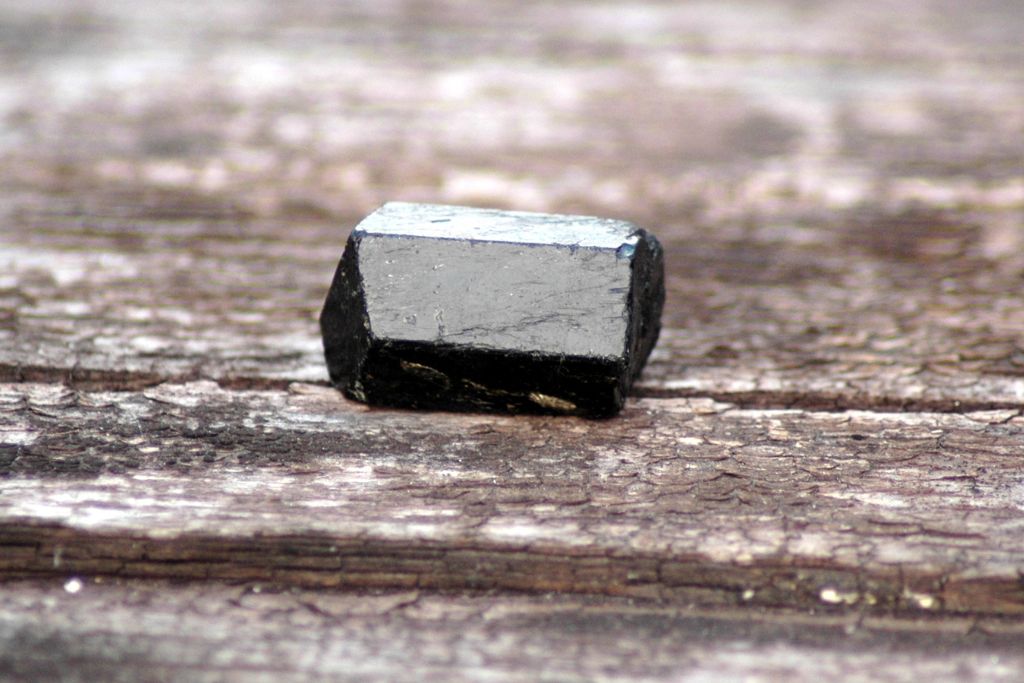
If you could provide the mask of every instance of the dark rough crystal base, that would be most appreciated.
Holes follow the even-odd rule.
[[[606,359],[550,356],[433,346],[420,343],[382,343],[369,350],[362,388],[347,389],[346,394],[370,403],[402,407],[477,411],[538,412],[600,416],[611,416],[620,410],[625,393],[624,370],[620,363]]]
[[[662,253],[656,238],[627,223],[590,218],[391,203],[369,216],[350,236],[320,317],[325,353],[332,382],[352,398],[372,404],[421,409],[547,413],[605,417],[617,414],[657,339],[664,296]]]

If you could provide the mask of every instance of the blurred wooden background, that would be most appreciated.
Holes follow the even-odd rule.
[[[163,680],[365,678],[548,680],[860,679],[1019,680],[1024,672],[1024,10],[1017,0],[630,2],[360,2],[0,0],[0,580],[0,677],[18,680]],[[668,250],[667,329],[624,415],[610,421],[367,410],[327,387],[316,317],[350,226],[389,198],[625,217],[657,233]]]

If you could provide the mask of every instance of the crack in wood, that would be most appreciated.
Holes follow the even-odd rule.
[[[565,555],[555,551],[531,551],[509,546],[463,546],[425,542],[412,547],[403,543],[366,540],[345,542],[330,536],[219,538],[183,537],[168,539],[89,533],[63,527],[7,523],[0,527],[0,580],[50,576],[77,576],[196,581],[258,581],[266,585],[349,590],[370,588],[574,593],[634,598],[693,605],[810,608],[821,611],[853,606],[870,613],[941,613],[971,615],[1024,615],[1024,582],[1019,577],[991,579],[950,578],[939,573],[893,568],[866,573],[857,567],[844,567],[823,559],[813,566],[794,566],[793,560],[755,561],[741,565],[716,563],[708,557],[681,557],[591,555],[584,551]]]
[[[1019,415],[1024,408],[1024,401],[998,401],[947,399],[904,399],[888,396],[852,396],[835,393],[782,391],[702,391],[683,389],[668,389],[652,384],[637,384],[631,393],[636,399],[705,399],[733,405],[741,409],[797,409],[820,412],[872,411],[876,412],[937,413],[965,414],[982,411],[1008,411]],[[101,392],[130,392],[163,384],[183,384],[199,380],[211,380],[224,389],[242,391],[285,391],[296,385],[330,387],[327,381],[314,382],[283,378],[251,376],[203,377],[199,372],[171,375],[149,372],[73,368],[67,369],[49,366],[15,365],[0,363],[0,383],[44,383],[61,385],[73,390]]]

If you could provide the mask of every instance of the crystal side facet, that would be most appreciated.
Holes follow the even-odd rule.
[[[615,415],[657,339],[664,296],[662,252],[656,238],[628,223],[604,219],[395,202],[387,204],[360,223],[350,235],[320,318],[327,364],[332,381],[353,398],[373,404],[432,409],[538,412],[599,416]]]

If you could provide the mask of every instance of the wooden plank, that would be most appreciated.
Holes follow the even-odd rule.
[[[261,585],[185,584],[157,582],[61,581],[6,583],[0,595],[0,677],[16,680],[124,680],[201,681],[243,676],[248,680],[477,680],[483,675],[495,681],[569,680],[774,680],[783,676],[794,681],[856,680],[1014,681],[1024,672],[1024,631],[1020,622],[969,619],[929,620],[871,616],[686,609],[615,599],[568,596],[520,596],[404,591],[343,593],[277,589]]]
[[[894,269],[877,256],[847,256],[844,245],[809,250],[788,244],[723,243],[708,247],[695,236],[670,243],[668,326],[639,388],[640,395],[672,397],[702,395],[747,405],[779,407],[958,410],[1018,407],[1024,404],[1024,300],[1017,285],[1022,250],[995,262],[964,257],[938,267],[927,260]],[[318,224],[285,239],[281,223],[261,228],[280,235],[228,240],[211,229],[119,224],[125,230],[98,242],[68,229],[63,237],[27,230],[12,237],[0,253],[6,273],[3,280],[0,374],[6,381],[65,381],[92,388],[140,387],[171,380],[212,378],[227,386],[282,387],[291,381],[326,382],[316,317],[347,230]],[[722,271],[741,268],[754,250],[763,259],[817,268],[810,277],[792,271],[775,283],[729,282]],[[126,251],[112,246],[115,239],[139,240],[138,250]],[[171,238],[179,230],[194,231],[185,250]],[[950,270],[960,270],[954,280],[942,276]],[[862,287],[857,281],[873,272]]]
[[[99,388],[139,387],[173,379],[213,378],[229,386],[276,387],[324,379],[314,319],[348,227],[384,199],[464,202],[621,216],[651,227],[665,239],[669,255],[668,331],[640,389],[647,396],[707,396],[748,406],[949,410],[1019,407],[1024,399],[1020,275],[1024,270],[1024,85],[1014,3],[989,2],[981,12],[939,2],[913,2],[876,16],[852,0],[814,7],[774,0],[753,11],[741,2],[701,6],[564,4],[555,16],[543,2],[461,9],[427,2],[421,12],[382,10],[373,3],[346,3],[345,8],[310,0],[281,11],[240,4],[183,20],[175,3],[157,2],[141,13],[126,4],[57,3],[43,22],[36,7],[5,2],[0,21],[33,41],[13,42],[0,74],[6,125],[0,160],[0,379],[66,381]],[[213,56],[190,32],[218,37]],[[64,59],[30,47],[61,42]]]
[[[959,410],[1010,407],[977,423],[927,414],[870,417],[727,410],[729,429],[748,440],[782,421],[789,449],[808,443],[827,451],[840,436],[820,437],[831,420],[851,418],[863,435],[903,433],[920,452],[938,427],[932,460],[954,448],[962,457],[940,472],[968,514],[965,532],[933,496],[892,514],[902,539],[881,547],[913,555],[929,577],[980,570],[983,604],[1016,605],[1012,572],[1020,555],[1007,522],[1018,501],[1012,471],[990,475],[980,513],[970,487],[995,453],[1012,463],[1020,402],[1021,47],[1011,27],[1014,7],[995,3],[964,15],[938,3],[912,3],[887,19],[885,40],[857,3],[832,3],[811,13],[793,3],[765,3],[760,13],[735,3],[695,9],[648,4],[646,16],[580,3],[560,8],[573,22],[536,3],[474,12],[435,5],[414,17],[354,4],[343,10],[311,1],[271,17],[236,3],[181,23],[172,3],[92,9],[69,2],[42,10],[8,2],[1,10],[10,34],[32,39],[10,43],[3,70],[4,376],[120,389],[195,376],[271,388],[323,378],[313,317],[336,255],[325,249],[340,229],[383,198],[400,196],[618,214],[658,227],[672,255],[670,329],[642,388],[651,396],[707,395],[751,405]],[[142,409],[150,400],[126,393],[114,424],[85,420],[83,435],[36,421],[74,413],[58,389],[52,406],[31,386],[5,417],[5,459],[36,517],[67,524],[87,545],[70,550],[110,561],[136,552],[122,542],[103,558],[102,505],[38,513],[67,490],[64,471],[113,470],[114,492],[139,485],[137,475],[115,470],[137,464],[158,490],[185,480],[223,492],[241,475],[217,463],[248,445],[258,465],[292,453],[293,440],[180,433]],[[693,412],[691,403],[640,401],[624,424],[594,431],[597,453],[614,438],[642,440],[641,415],[658,431]],[[518,567],[542,566],[544,580],[589,585],[581,577],[608,577],[613,570],[579,560],[558,545],[559,564],[525,557]],[[724,504],[773,512],[756,476],[726,491],[710,528],[726,535]],[[886,506],[893,489],[869,482],[831,484],[864,516]],[[406,441],[381,440],[392,459],[427,439],[427,418],[394,417]],[[670,576],[690,578],[715,566],[713,546],[688,540],[680,546],[698,559]],[[782,600],[850,596],[813,575],[804,588],[781,587]],[[150,546],[134,565],[160,574],[184,548]],[[385,579],[396,582],[436,570],[436,556],[424,550]],[[222,41],[211,65],[180,27],[184,25]],[[11,556],[39,563],[40,551],[11,527]],[[672,426],[651,451],[678,453],[670,438],[705,438]],[[856,535],[867,522],[857,517],[852,533],[812,515],[811,531]],[[741,568],[738,579],[712,581],[711,594],[739,590],[752,572]],[[470,554],[450,561],[463,581],[484,561]],[[474,543],[467,552],[513,552],[456,527]],[[578,426],[541,427],[564,450]],[[221,393],[212,404],[248,406],[254,395]],[[492,430],[494,417],[433,419]],[[571,508],[585,504],[550,485],[539,490]],[[288,562],[334,565],[306,548]],[[637,503],[651,503],[649,475],[639,475]],[[621,31],[622,20],[649,16],[641,31]],[[724,484],[669,479],[667,484],[716,489]],[[129,414],[138,409],[139,435],[128,436]],[[119,434],[142,445],[110,443],[103,434]],[[656,525],[653,552],[670,547]],[[728,482],[738,474],[711,469],[707,475]],[[63,47],[63,60],[31,45]],[[801,483],[824,487],[824,470]],[[868,570],[885,574],[870,548]],[[993,586],[1004,586],[1012,599],[992,597]],[[379,578],[381,565],[355,554]],[[718,458],[736,454],[701,442]],[[460,48],[432,52],[431,40]],[[627,519],[641,515],[626,496]],[[192,477],[202,467],[213,480]]]
[[[662,3],[522,2],[220,2],[200,13],[177,2],[0,1],[0,383],[0,419],[0,578],[47,577],[0,590],[0,677],[56,678],[78,667],[97,678],[363,677],[413,670],[421,678],[558,679],[811,678],[1019,680],[1021,672],[1024,355],[1024,54],[1017,2],[883,1]],[[634,220],[662,235],[669,255],[668,331],[623,419],[608,422],[369,411],[326,390],[315,317],[348,227],[387,198],[609,215]],[[437,589],[470,587],[567,595],[452,594]],[[59,585],[75,574],[84,585],[72,596]],[[261,582],[231,588],[208,578]],[[370,594],[361,585],[409,591]]]
[[[1020,468],[1024,427],[1019,411],[948,414],[746,410],[705,400],[641,400],[613,421],[421,413],[367,409],[326,388],[295,384],[290,392],[228,391],[210,382],[160,386],[145,392],[76,392],[50,385],[3,386],[5,478],[0,481],[0,575],[11,576],[75,572],[95,575],[263,580],[295,585],[518,589],[654,597],[710,604],[810,607],[857,605],[869,610],[921,610],[946,613],[1024,614],[1024,481]]]

